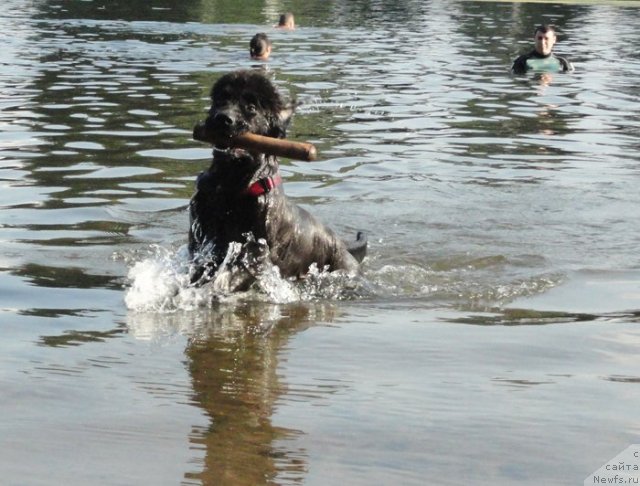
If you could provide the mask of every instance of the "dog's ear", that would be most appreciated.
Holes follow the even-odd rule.
[[[278,115],[279,121],[279,122],[282,126],[286,128],[289,124],[293,116],[294,112],[294,108],[290,106],[287,106],[281,110]]]
[[[294,99],[293,99],[286,103],[281,109],[278,116],[281,124],[286,128],[289,124],[296,110],[302,103]]]
[[[278,138],[286,138],[286,132],[298,104],[294,101],[284,103],[280,101],[279,105],[281,105],[275,110],[273,118],[271,118],[270,127],[270,136]]]

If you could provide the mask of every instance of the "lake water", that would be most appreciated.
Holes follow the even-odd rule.
[[[117,1],[5,0],[0,8],[0,354],[0,476],[7,485],[165,485],[576,484],[640,438],[640,28],[640,6],[637,2],[555,4],[458,1]],[[257,67],[248,57],[249,38],[262,30],[275,42],[271,61],[262,64],[285,94],[302,102],[289,133],[290,139],[314,142],[320,154],[318,162],[281,161],[287,195],[347,237],[365,229],[371,245],[360,278],[349,281],[321,274],[297,284],[267,274],[251,293],[224,296],[185,285],[187,206],[196,175],[208,165],[211,149],[191,139],[192,126],[205,115],[211,82],[230,69]],[[577,66],[574,74],[510,76],[511,60],[532,47],[532,27],[543,21],[559,26],[558,52]],[[296,12],[296,31],[272,29],[280,12]]]

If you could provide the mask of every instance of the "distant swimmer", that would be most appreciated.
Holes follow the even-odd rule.
[[[274,27],[282,29],[295,30],[295,23],[294,14],[288,12],[281,15],[278,24]]]
[[[265,33],[258,33],[253,36],[250,42],[250,55],[252,59],[259,60],[267,60],[271,54],[272,48],[272,42]]]
[[[554,27],[550,25],[540,25],[535,30],[534,35],[535,47],[531,52],[519,56],[514,62],[512,68],[512,72],[516,74],[525,74],[528,70],[542,72],[569,72],[574,70],[573,65],[565,58],[554,55],[552,51],[557,39]]]

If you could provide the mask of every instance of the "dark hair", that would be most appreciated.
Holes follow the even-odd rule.
[[[551,32],[556,33],[555,27],[553,25],[547,24],[542,24],[538,26],[537,26],[534,32],[534,36],[539,32],[546,34],[547,32]]]
[[[265,55],[272,44],[268,36],[264,33],[258,33],[253,36],[250,42],[250,55],[253,57],[260,57]]]
[[[294,17],[292,13],[288,12],[287,13],[281,14],[279,20],[278,26],[287,26],[290,22],[293,26],[294,22]]]

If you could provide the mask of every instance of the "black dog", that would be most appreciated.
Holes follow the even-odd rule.
[[[192,276],[192,283],[201,284],[213,278],[227,257],[226,265],[243,268],[242,277],[234,281],[232,290],[244,290],[252,283],[266,261],[278,266],[282,277],[304,277],[314,263],[321,270],[342,270],[354,275],[366,253],[367,240],[363,233],[358,233],[357,239],[349,246],[305,210],[292,203],[284,194],[277,157],[271,155],[227,147],[224,141],[244,132],[285,139],[286,129],[294,112],[294,105],[285,102],[269,79],[259,71],[237,71],[225,75],[214,84],[211,93],[212,104],[206,121],[196,126],[193,137],[199,140],[216,140],[211,167],[198,178],[195,192],[190,203],[190,218],[189,249],[197,269]],[[240,248],[229,262],[229,247]]]

